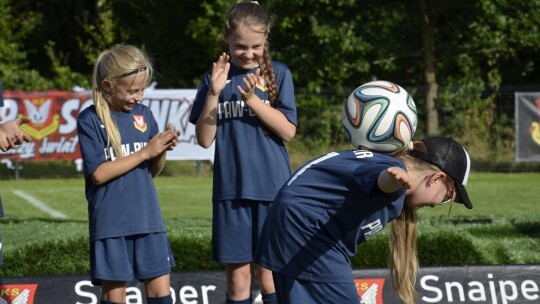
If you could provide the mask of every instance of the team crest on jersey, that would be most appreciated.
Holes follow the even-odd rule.
[[[264,79],[264,78],[259,76],[256,84],[256,88],[260,89],[261,91],[265,91],[267,90],[266,83]]]
[[[358,294],[360,298],[361,304],[383,304],[383,290],[385,279],[384,278],[380,279],[355,279],[354,282],[357,289]]]
[[[145,132],[147,129],[147,124],[145,120],[143,115],[133,115],[134,119],[134,124],[135,128],[142,132]]]
[[[58,112],[55,107],[57,105],[51,99],[38,97],[39,98],[25,99],[23,101],[24,106],[23,113],[18,115],[20,119],[24,116],[30,118],[31,124],[25,124],[20,127],[21,130],[37,140],[40,140],[49,135],[56,132],[59,126],[60,118],[60,114],[52,114]]]
[[[34,299],[38,284],[9,284],[4,285],[0,284],[0,303],[3,304],[34,304]]]

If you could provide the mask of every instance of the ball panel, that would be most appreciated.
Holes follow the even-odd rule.
[[[362,107],[362,102],[361,102],[353,95],[351,95],[348,100],[346,104],[346,110],[347,118],[352,125],[356,127],[360,127],[361,120],[362,114],[361,116],[363,105]]]
[[[402,88],[398,85],[387,81],[373,81],[365,84],[357,88],[351,93],[343,110],[342,120],[345,133],[350,142],[355,148],[362,147],[375,151],[385,153],[392,153],[400,150],[407,146],[414,136],[417,124],[417,113],[416,106],[411,96]]]

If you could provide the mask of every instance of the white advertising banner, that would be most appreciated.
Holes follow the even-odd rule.
[[[160,130],[164,130],[168,123],[172,123],[175,129],[180,130],[181,133],[178,144],[174,150],[167,153],[167,160],[208,160],[213,162],[214,154],[214,144],[206,150],[197,144],[195,132],[195,126],[189,122],[189,117],[194,99],[197,91],[194,89],[163,89],[153,90],[147,89],[145,93],[142,103],[150,107],[158,123]]]

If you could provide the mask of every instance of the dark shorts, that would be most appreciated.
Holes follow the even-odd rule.
[[[91,277],[92,284],[99,285],[101,281],[121,281],[130,282],[134,278],[141,281],[148,279],[158,277],[170,273],[175,264],[173,254],[166,233],[154,233],[152,234],[145,234],[96,240],[90,244],[90,255]]]
[[[310,304],[331,304],[335,303],[360,304],[360,298],[356,287],[354,283],[332,283],[316,282],[301,280],[273,272],[274,285],[276,290],[277,302],[281,304],[291,304],[295,303]]]
[[[213,202],[212,250],[213,259],[220,263],[228,264],[241,263],[249,263],[253,261],[257,243],[261,234],[262,228],[272,202],[264,201],[242,200],[227,200],[225,201]]]

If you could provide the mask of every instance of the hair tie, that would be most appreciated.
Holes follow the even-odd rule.
[[[408,150],[410,151],[414,150],[414,145],[413,141],[410,141],[408,144]]]

